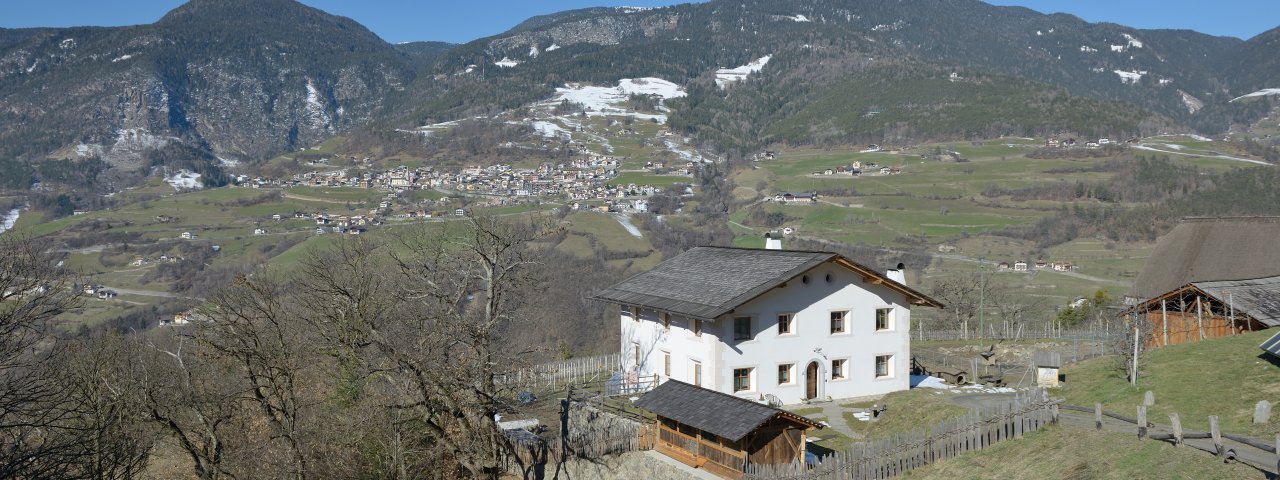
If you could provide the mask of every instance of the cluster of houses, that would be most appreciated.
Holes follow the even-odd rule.
[[[455,171],[448,171],[429,166],[413,168],[401,166],[388,170],[354,174],[345,169],[322,172],[318,171],[296,174],[287,179],[274,179],[238,177],[237,184],[254,188],[276,187],[283,188],[298,186],[375,188],[397,191],[427,189],[436,189],[466,194],[502,197],[558,197],[574,200],[617,198],[628,196],[649,196],[661,190],[652,185],[611,185],[610,181],[619,175],[619,161],[615,158],[584,151],[571,162],[558,164],[544,163],[535,168],[516,168],[508,164],[485,166],[467,166]],[[698,165],[689,160],[675,167],[663,162],[649,162],[644,166],[648,170],[692,176]]]
[[[1046,139],[1045,148],[1074,148],[1082,145],[1075,138],[1059,139],[1055,137]],[[1099,148],[1118,143],[1106,137],[1102,137],[1094,140],[1085,140],[1083,144],[1084,148]],[[1127,143],[1137,143],[1138,139],[1134,138],[1127,141]]]
[[[82,290],[85,295],[94,296],[99,299],[104,300],[112,299],[118,296],[116,292],[101,285],[85,285]]]
[[[1002,271],[1006,271],[1025,272],[1033,270],[1050,270],[1062,272],[1075,270],[1077,266],[1071,262],[1061,261],[1056,261],[1052,262],[1041,260],[1037,260],[1033,262],[1029,262],[1022,260],[1018,260],[1012,263],[1002,261],[997,264],[997,270]]]
[[[856,176],[867,174],[892,175],[897,175],[902,173],[902,168],[895,166],[881,166],[873,162],[863,163],[859,161],[855,161],[848,165],[832,167],[817,171],[812,172],[812,176],[831,176],[835,175]]]
[[[182,260],[182,257],[178,256],[172,256],[165,254],[163,254],[154,259],[144,256],[137,256],[130,262],[130,266],[139,267],[148,265],[155,262],[164,263],[174,263]]]

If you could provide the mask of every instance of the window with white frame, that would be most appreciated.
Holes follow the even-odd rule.
[[[831,361],[831,378],[834,380],[838,380],[846,378],[846,373],[845,369],[846,363],[846,359],[835,359]]]
[[[671,356],[670,352],[663,351],[663,375],[669,377],[671,376]]]
[[[777,379],[778,385],[784,385],[792,383],[792,371],[795,364],[782,364],[778,366]]]
[[[733,370],[733,392],[749,391],[752,390],[752,385],[751,378],[754,368],[737,368]]]
[[[633,361],[635,366],[639,369],[641,362],[641,347],[639,343],[633,342],[632,346],[633,348]]]
[[[793,319],[793,314],[777,314],[777,331],[778,335],[789,335],[794,332]]]
[[[835,334],[844,333],[846,330],[846,318],[848,314],[848,310],[843,310],[839,311],[834,311],[830,312],[830,333]]]
[[[883,378],[892,377],[893,373],[892,363],[893,355],[880,355],[875,357],[875,378]]]
[[[877,308],[875,314],[875,331],[885,331],[893,329],[893,320],[892,316],[893,312],[893,308]]]
[[[694,386],[702,386],[702,366],[700,362],[696,361],[691,361],[693,382]]]
[[[733,324],[733,338],[736,340],[749,340],[752,338],[751,317],[735,317]]]

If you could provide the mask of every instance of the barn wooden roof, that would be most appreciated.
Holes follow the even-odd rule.
[[[851,261],[836,253],[786,250],[751,249],[703,246],[694,248],[663,262],[651,270],[641,273],[599,292],[595,298],[624,305],[635,305],[696,318],[713,319],[824,263],[834,262],[858,273],[872,283],[879,283],[904,295],[911,304],[941,307],[940,303],[917,291],[888,278],[874,270]]]
[[[1185,218],[1160,240],[1134,284],[1131,296],[1141,299],[1154,298],[1190,283],[1270,277],[1280,275],[1280,250],[1276,243],[1280,236],[1280,217],[1231,217],[1227,218]]]
[[[822,428],[817,422],[781,409],[675,380],[669,380],[645,394],[633,404],[638,407],[652,412],[657,415],[736,442],[775,418],[781,418],[807,427]]]
[[[1239,280],[1230,280],[1206,282],[1192,282],[1149,299],[1124,312],[1159,310],[1162,300],[1174,299],[1189,292],[1196,295],[1201,295],[1226,308],[1232,309],[1236,314],[1249,317],[1269,327],[1280,326],[1280,275],[1262,278]]]

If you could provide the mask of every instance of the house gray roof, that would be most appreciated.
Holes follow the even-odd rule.
[[[663,262],[656,267],[603,290],[596,295],[597,299],[625,305],[636,305],[695,318],[712,319],[730,312],[737,307],[821,264],[834,261],[905,295],[911,303],[941,307],[940,303],[867,267],[857,264],[836,253],[803,251],[705,247],[696,247]]]
[[[644,395],[633,404],[638,407],[650,411],[659,416],[670,419],[736,442],[778,416],[809,427],[822,428],[820,424],[804,417],[770,406],[675,380],[668,380]]]
[[[1190,283],[1267,277],[1280,275],[1280,251],[1276,242],[1280,237],[1280,217],[1231,217],[1227,218],[1185,218],[1160,240],[1134,284],[1131,296],[1141,299],[1151,299]]]
[[[1236,313],[1242,313],[1270,327],[1280,326],[1280,276],[1254,279],[1206,282],[1194,282],[1193,285],[1208,295],[1215,297],[1219,302],[1230,305]]]

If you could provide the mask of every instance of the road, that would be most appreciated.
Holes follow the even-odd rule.
[[[1039,272],[1062,275],[1090,281],[1128,287],[1132,285],[1131,283],[1117,280],[1106,279],[1083,274],[1078,272],[1064,271],[1059,271],[1051,270],[1036,270]],[[946,254],[934,253],[933,256],[939,258],[994,266],[998,263],[988,260],[983,260],[956,254]]]
[[[1206,154],[1186,152],[1182,152],[1174,150],[1165,150],[1153,147],[1146,144],[1132,146],[1136,149],[1150,151],[1168,154],[1189,156],[1194,157],[1223,159],[1260,165],[1273,166],[1273,164],[1262,161],[1219,154]]]
[[[190,299],[195,297],[188,297],[179,295],[169,292],[149,290],[145,290],[121,288],[103,285],[106,289],[114,291],[118,294],[132,295],[169,298],[181,298]]]

